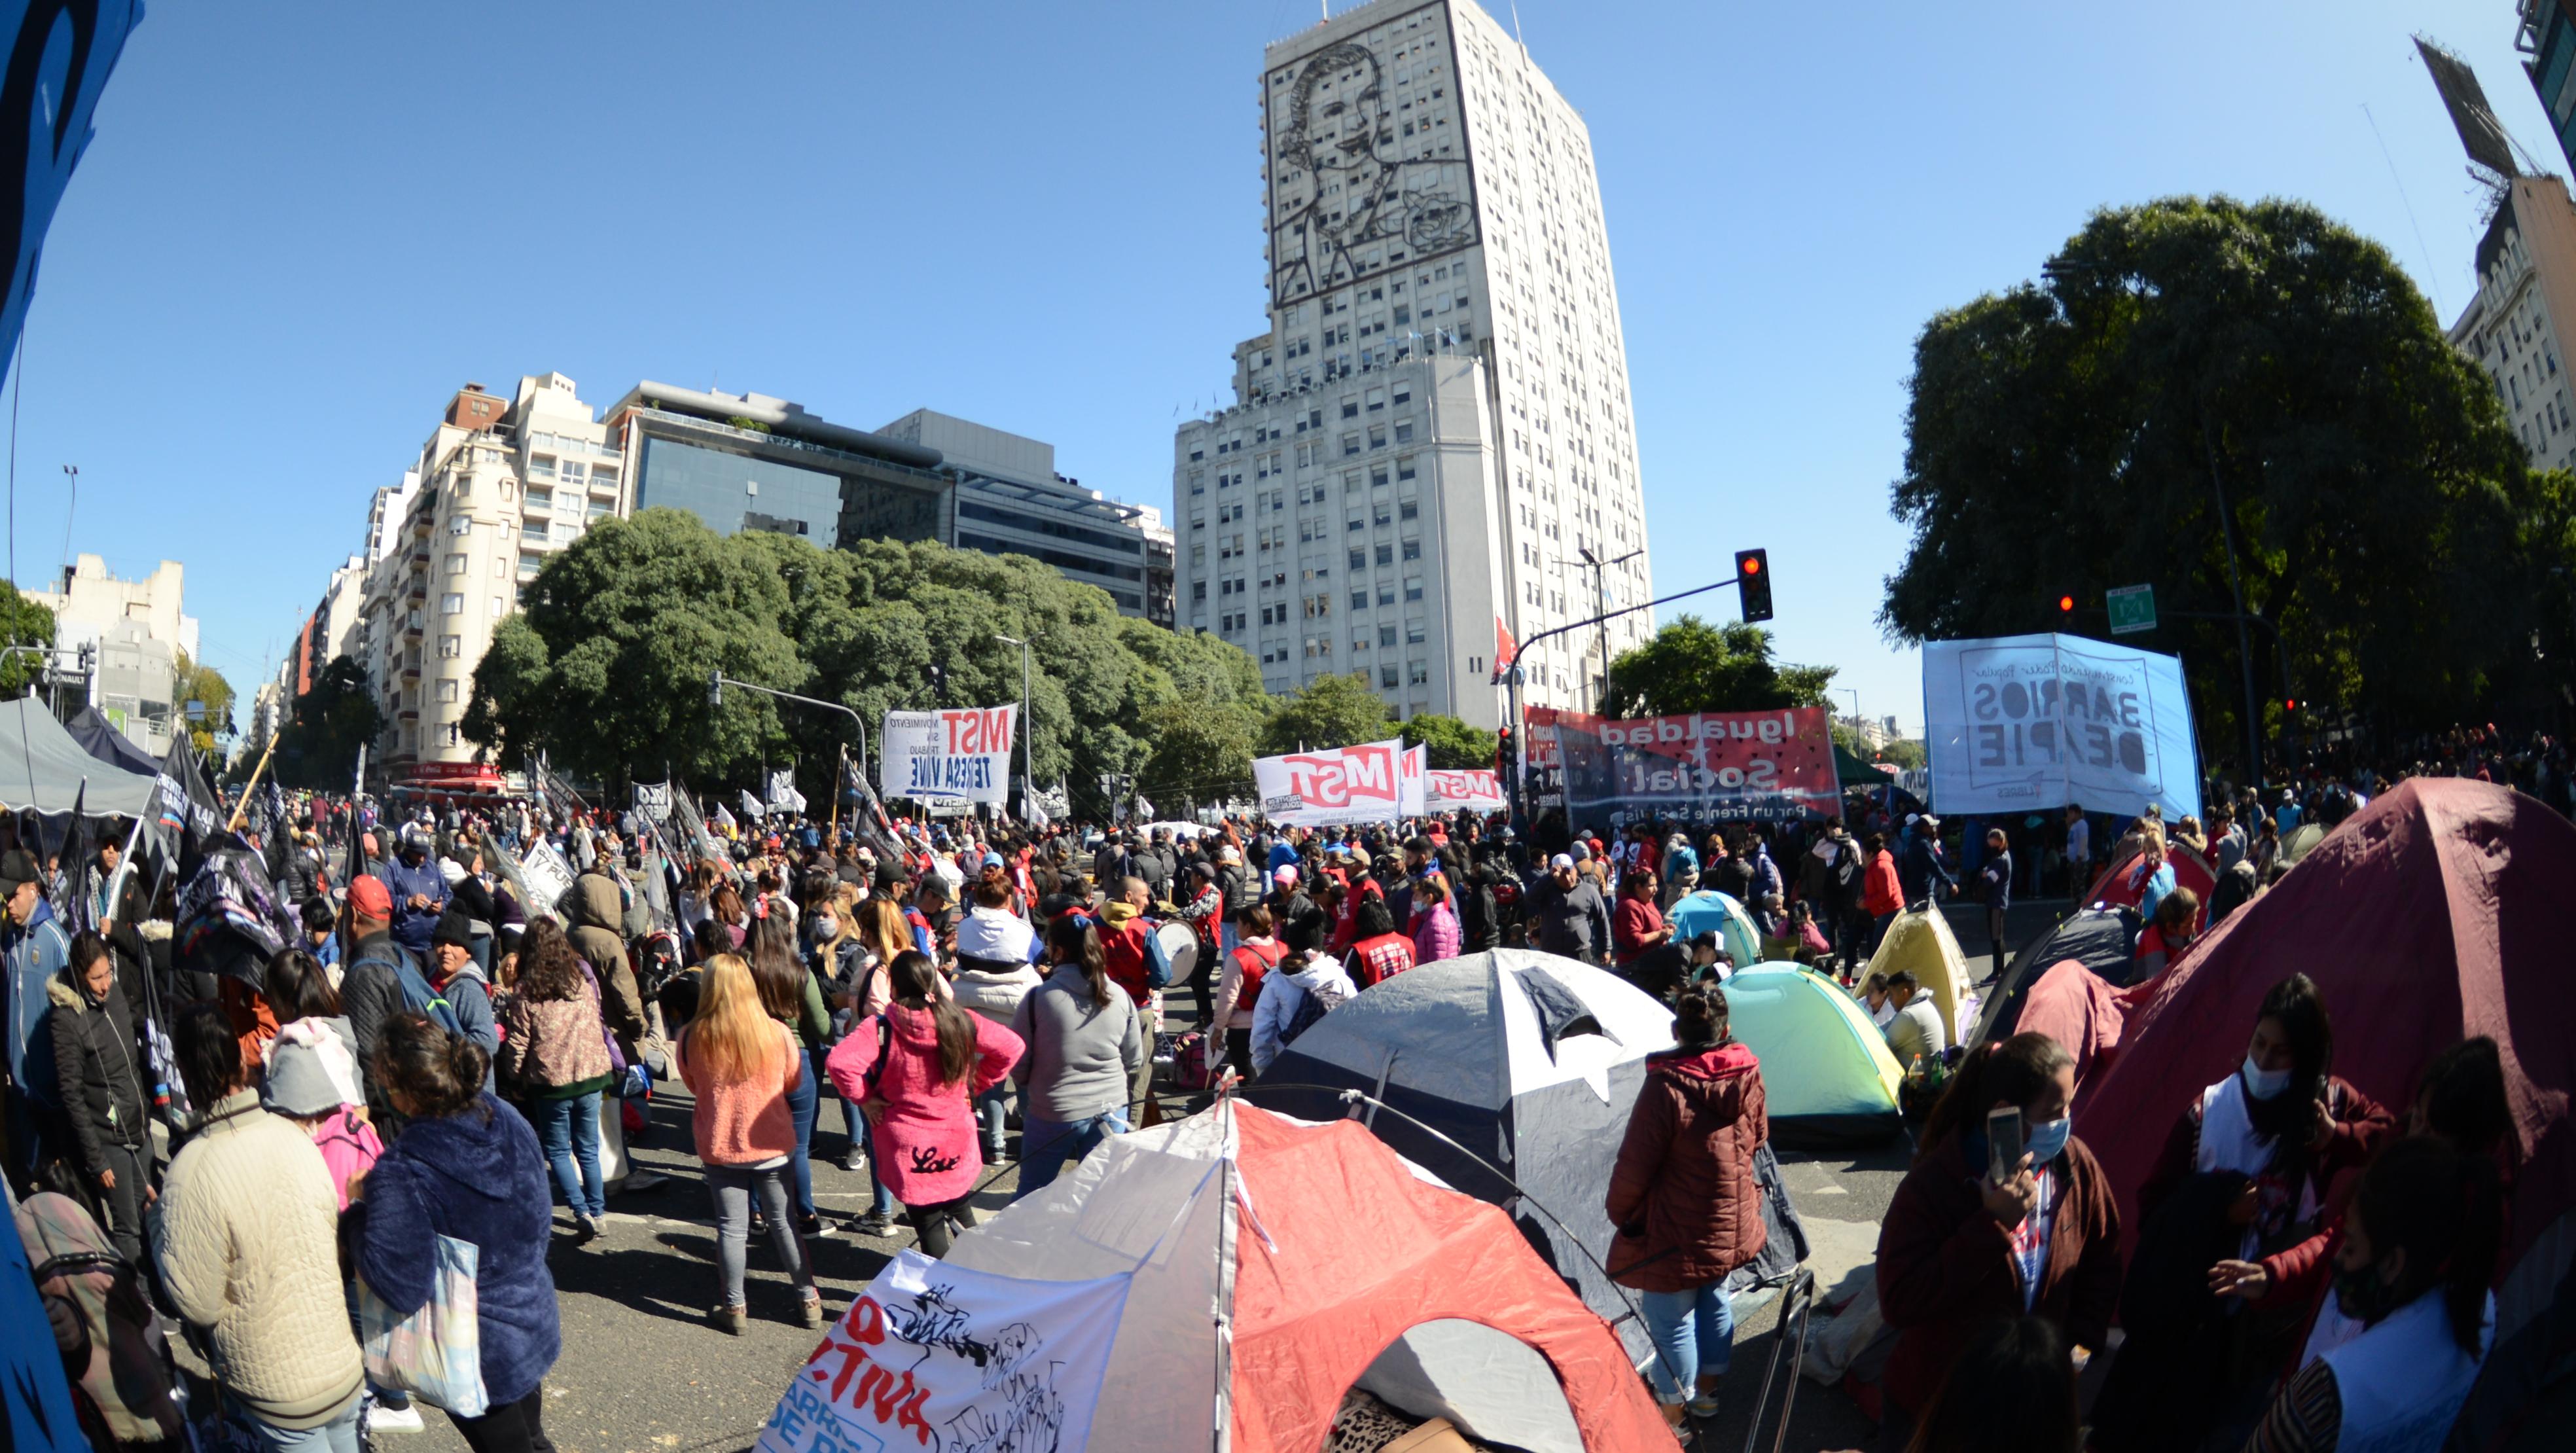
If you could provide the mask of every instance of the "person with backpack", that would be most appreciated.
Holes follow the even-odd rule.
[[[576,1244],[587,1244],[602,1232],[605,1207],[600,1168],[599,1102],[614,1080],[597,989],[559,928],[542,918],[522,936],[514,988],[500,1016],[505,1033],[495,1065],[499,1082],[512,1088],[530,1118],[573,1219]]]
[[[1233,950],[1223,956],[1211,1014],[1204,1021],[1203,1055],[1212,1079],[1220,1064],[1231,1064],[1239,1076],[1248,1080],[1253,1073],[1250,1052],[1251,1029],[1265,977],[1286,952],[1272,937],[1274,922],[1269,909],[1256,903],[1238,913],[1233,926],[1239,941]],[[1381,902],[1377,911],[1387,933],[1393,933]]]
[[[349,942],[341,979],[341,998],[367,1088],[370,1111],[380,1123],[390,1123],[391,1109],[373,1080],[369,1065],[382,1023],[414,1002],[405,981],[416,983],[420,1005],[433,997],[417,959],[391,937],[392,899],[381,878],[367,874],[353,878],[346,902]]]
[[[697,1100],[692,1132],[716,1214],[722,1301],[709,1315],[714,1326],[740,1336],[745,1324],[744,1276],[754,1196],[764,1209],[772,1244],[800,1295],[804,1327],[822,1326],[822,1309],[807,1247],[792,1218],[786,1174],[797,1142],[791,1102],[805,1059],[793,1030],[766,1012],[749,964],[737,954],[725,953],[707,963],[698,1013],[674,1045],[680,1076]]]
[[[981,1166],[975,1154],[977,1128],[970,1102],[1007,1075],[1025,1048],[1013,1030],[972,1014],[943,993],[938,971],[927,955],[907,949],[889,965],[893,999],[875,1020],[855,1026],[828,1058],[828,1072],[838,1092],[860,1105],[870,1124],[872,1161],[891,1193],[901,1201],[927,1255],[943,1258],[951,1242],[950,1224],[975,1225],[970,1197]]]
[[[1049,970],[1044,983],[1019,1000],[1010,1026],[1025,1048],[1014,1073],[1023,1093],[1022,1167],[1016,1196],[1024,1196],[1054,1181],[1066,1162],[1083,1158],[1107,1136],[1130,1129],[1129,1089],[1151,1058],[1140,1018],[1128,992],[1110,979],[1098,934],[1083,918],[1067,914],[1050,925],[1047,936]]]
[[[1339,961],[1327,955],[1291,953],[1285,955],[1266,979],[1266,988],[1255,1010],[1250,1052],[1255,1075],[1265,1074],[1284,1049],[1329,1012],[1352,999],[1359,991]]]

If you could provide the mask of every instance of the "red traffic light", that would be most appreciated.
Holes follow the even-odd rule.
[[[1757,575],[1763,572],[1764,562],[1762,555],[1757,552],[1749,552],[1739,560],[1739,573]]]
[[[2075,598],[2070,595],[2061,595],[2058,601],[2058,607],[2061,613],[2071,614],[2075,608]]]
[[[2285,699],[2283,704],[2285,712],[2294,713],[2298,708],[2298,702],[2294,699]]]

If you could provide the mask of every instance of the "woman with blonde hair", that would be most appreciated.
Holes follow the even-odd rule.
[[[790,1217],[784,1173],[797,1146],[790,1096],[800,1082],[804,1057],[792,1029],[767,1013],[749,965],[740,955],[715,955],[705,970],[698,1011],[674,1047],[681,1077],[695,1098],[694,1137],[714,1204],[724,1300],[711,1314],[719,1329],[740,1336],[745,1321],[744,1276],[752,1195],[756,1192],[764,1208],[774,1247],[800,1293],[804,1326],[822,1326],[822,1305],[803,1240]]]

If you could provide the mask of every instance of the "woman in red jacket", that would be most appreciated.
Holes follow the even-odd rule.
[[[1875,953],[1894,917],[1904,907],[1903,891],[1896,861],[1887,848],[1885,833],[1873,832],[1863,842],[1865,862],[1862,907],[1872,920],[1866,943],[1861,947],[1859,956],[1864,963]]]
[[[1762,1251],[1766,1235],[1752,1169],[1755,1152],[1768,1137],[1763,1079],[1753,1052],[1732,1038],[1724,991],[1710,984],[1683,989],[1676,1007],[1676,1049],[1651,1055],[1614,1168],[1605,1206],[1617,1232],[1606,1266],[1611,1279],[1641,1292],[1641,1310],[1656,1353],[1649,1372],[1666,1420],[1678,1430],[1689,1415],[1715,1416],[1717,1392],[1731,1360],[1732,1319],[1723,1281]]]
[[[2119,1215],[2112,1190],[2088,1148],[2069,1133],[2075,1062],[2066,1048],[2045,1034],[2029,1032],[1970,1051],[1929,1117],[1916,1163],[1895,1193],[1878,1245],[1876,1274],[1883,1319],[1900,1333],[1886,1372],[1881,1448],[1903,1449],[1961,1346],[1981,1323],[2003,1316],[2036,1315],[2054,1323],[2083,1358],[2104,1343],[2121,1288]],[[2018,1109],[2026,1152],[2000,1179],[1989,1170],[1988,1116],[1998,1109]]]

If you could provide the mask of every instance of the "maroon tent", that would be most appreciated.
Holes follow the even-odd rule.
[[[2472,779],[2419,779],[2402,784],[2341,824],[2273,888],[2227,919],[2155,982],[2128,1019],[2115,1061],[2079,1098],[2076,1130],[2105,1166],[2135,1237],[2135,1193],[2190,1099],[2241,1063],[2261,999],[2280,978],[2302,971],[2322,987],[2335,1029],[2334,1071],[2401,1115],[2430,1056],[2467,1035],[2487,1034],[2500,1045],[2522,1161],[2513,1196],[2507,1281],[2499,1296],[2499,1341],[2551,1301],[2576,1224],[2560,1224],[2576,1201],[2576,1126],[2568,1115],[2576,1081],[2576,1017],[2565,1006],[2576,981],[2576,826],[2534,798]]]

